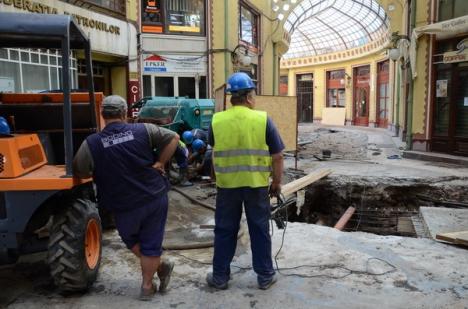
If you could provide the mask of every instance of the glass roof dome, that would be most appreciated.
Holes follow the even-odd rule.
[[[350,49],[364,45],[378,39],[388,31],[389,25],[388,16],[382,7],[374,0],[302,0],[290,13],[284,25],[285,29],[291,34],[291,42],[288,52],[282,57],[286,59],[306,57],[335,52]]]

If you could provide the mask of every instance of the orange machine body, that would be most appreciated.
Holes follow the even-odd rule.
[[[14,134],[9,137],[0,137],[0,191],[32,191],[55,190],[67,190],[84,183],[90,182],[93,179],[86,179],[82,180],[71,177],[65,177],[65,169],[63,165],[47,165],[47,158],[42,144],[37,134],[32,129],[19,129],[20,134]],[[6,108],[9,106],[22,106],[33,108],[49,108],[63,104],[63,93],[33,94],[5,94],[0,94],[0,105]],[[103,98],[103,93],[95,93],[95,110],[98,130],[102,129],[104,122],[100,115],[100,110]],[[89,104],[89,97],[88,93],[71,93],[72,106],[80,107],[84,104]],[[48,128],[46,129],[40,129],[36,132],[54,132],[63,131],[63,129],[57,128]],[[7,119],[12,119],[14,124],[15,118],[11,118],[7,109],[5,115]],[[80,132],[84,128],[74,128],[73,131]]]
[[[13,178],[21,176],[46,164],[47,160],[46,156],[40,141],[36,134],[25,134],[23,135],[13,135],[10,137],[4,137],[0,138],[0,178]]]

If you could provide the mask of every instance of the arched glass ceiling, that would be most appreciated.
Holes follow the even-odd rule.
[[[294,58],[311,56],[339,51],[353,48],[367,44],[381,37],[388,29],[389,23],[388,18],[383,8],[374,0],[302,0],[289,15],[285,23],[285,28],[291,35],[291,41],[289,51],[282,57],[287,58]]]

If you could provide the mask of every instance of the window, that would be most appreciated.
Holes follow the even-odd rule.
[[[163,31],[162,5],[160,0],[142,0],[142,11],[141,15],[142,21],[142,31],[145,32],[158,33],[162,33]]]
[[[61,81],[61,58],[57,52],[52,50],[5,49],[0,49],[0,92],[14,92],[33,93],[50,90],[60,89]],[[77,82],[77,65],[75,57],[70,57],[71,81],[70,88],[76,88]],[[47,59],[53,59],[56,61],[48,63]]]
[[[189,35],[204,35],[205,31],[205,0],[142,0],[142,31],[148,33],[182,34]]]
[[[439,21],[443,21],[459,17],[466,15],[468,15],[468,5],[466,0],[439,0]]]
[[[168,33],[182,33],[203,34],[204,14],[204,0],[167,0],[167,21]]]
[[[248,7],[244,5],[241,5],[240,10],[240,17],[239,26],[240,40],[250,45],[254,46],[258,46],[258,14]]]
[[[126,11],[125,0],[83,0],[86,2],[92,3],[102,8],[104,8],[120,14],[121,15],[125,15]]]
[[[345,88],[346,78],[344,70],[336,70],[327,72],[327,107],[345,107]]]

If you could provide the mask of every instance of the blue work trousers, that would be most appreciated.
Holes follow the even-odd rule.
[[[269,232],[269,221],[271,214],[271,210],[267,187],[257,188],[252,188],[245,187],[241,188],[229,189],[218,188],[216,201],[215,224],[215,235],[213,265],[213,278],[216,283],[221,284],[227,282],[230,277],[230,264],[234,256],[237,244],[237,237],[239,229],[243,204],[245,208],[251,243],[253,269],[257,274],[258,283],[261,284],[269,281],[275,273],[272,263],[271,250],[271,238]]]

